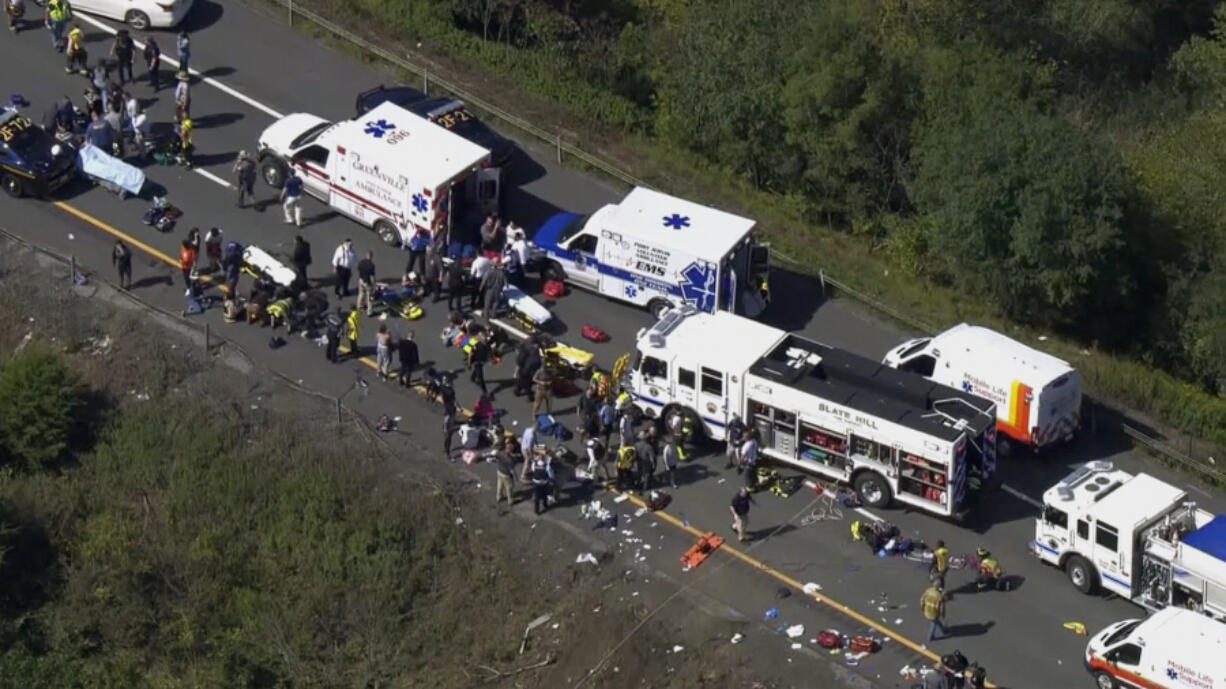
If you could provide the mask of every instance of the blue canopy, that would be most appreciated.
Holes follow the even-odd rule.
[[[1206,553],[1220,560],[1226,561],[1226,516],[1216,516],[1206,525],[1184,537],[1183,542],[1186,545]]]

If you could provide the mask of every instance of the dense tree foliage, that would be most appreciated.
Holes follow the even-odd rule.
[[[826,0],[818,2],[690,0],[349,0],[386,16],[407,16],[406,29],[438,44],[493,51],[490,62],[528,73],[542,91],[608,124],[652,137],[662,145],[695,153],[762,190],[777,193],[824,225],[865,238],[904,271],[981,296],[1017,321],[1118,348],[1219,392],[1226,390],[1226,319],[1223,304],[1226,198],[1221,195],[1226,144],[1226,14],[1215,0]]]
[[[49,465],[62,461],[85,429],[87,390],[79,376],[50,351],[40,346],[22,350],[0,365],[0,457],[28,465]]]

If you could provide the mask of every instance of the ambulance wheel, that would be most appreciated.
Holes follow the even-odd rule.
[[[554,261],[548,261],[541,269],[541,275],[543,280],[547,281],[551,280],[564,283],[566,279],[566,275],[564,270],[560,264]]]
[[[869,471],[861,474],[855,479],[854,485],[861,502],[870,507],[879,508],[885,507],[891,500],[890,488],[884,478],[877,473]]]
[[[1097,689],[1117,689],[1119,685],[1112,676],[1105,672],[1100,671],[1094,673],[1094,678]]]
[[[399,235],[394,225],[386,220],[377,220],[374,225],[373,228],[383,242],[394,247],[399,245]]]
[[[279,189],[283,187],[287,178],[288,170],[284,162],[273,156],[264,156],[260,162],[260,169],[262,178],[268,186]]]
[[[1011,457],[1015,449],[1012,440],[1002,435],[998,436],[997,445],[997,451],[999,456],[1003,458]]]
[[[666,312],[672,308],[672,305],[667,299],[657,298],[648,302],[647,307],[648,311],[655,320],[659,320]]]
[[[1088,595],[1094,593],[1097,587],[1097,576],[1089,562],[1080,556],[1074,555],[1069,558],[1065,565],[1065,570],[1072,585],[1080,592]]]
[[[4,174],[0,179],[0,184],[8,195],[14,198],[22,197],[24,190],[22,183],[18,178],[11,174]]]
[[[141,11],[133,10],[126,13],[124,20],[128,26],[137,31],[144,31],[150,27],[150,19],[148,15]]]

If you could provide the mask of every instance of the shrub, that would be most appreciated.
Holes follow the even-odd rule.
[[[85,428],[82,417],[86,410],[88,389],[78,374],[67,366],[57,354],[45,348],[33,347],[17,353],[0,367],[0,448],[8,459],[29,467],[55,465],[66,458]]]

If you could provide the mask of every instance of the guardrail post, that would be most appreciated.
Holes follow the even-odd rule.
[[[423,80],[423,94],[428,95],[428,86],[429,82],[428,77],[428,69],[423,68],[423,72],[422,76]]]
[[[823,297],[826,296],[827,289],[826,286],[826,282],[823,269],[819,269],[819,277],[822,295]]]
[[[556,134],[556,151],[557,163],[561,164],[563,160],[562,157],[562,138],[560,130]]]
[[[74,255],[70,255],[70,284],[75,286],[76,282],[77,270],[77,266],[75,257],[75,253]]]
[[[293,0],[288,0],[287,4],[288,12],[288,23],[292,28],[293,20]]]
[[[206,321],[204,324],[204,345],[205,353],[208,354],[209,352],[211,336],[210,328],[210,324]]]
[[[338,431],[343,423],[342,406],[342,402],[339,396],[336,400],[336,409],[337,415]]]

